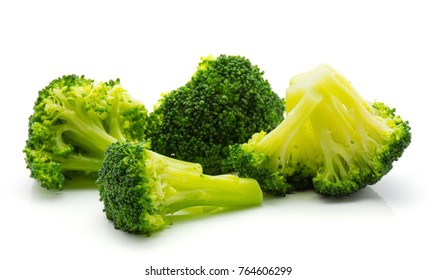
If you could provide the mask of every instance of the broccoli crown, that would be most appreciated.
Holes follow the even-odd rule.
[[[71,75],[66,75],[52,81],[45,88],[40,91],[33,108],[33,113],[29,119],[28,137],[24,150],[26,163],[31,172],[31,176],[41,182],[41,186],[48,189],[63,189],[65,177],[72,176],[77,173],[96,174],[102,162],[106,148],[112,143],[118,141],[143,141],[147,115],[147,110],[140,102],[132,100],[125,89],[120,86],[119,80],[97,83],[83,76]]]
[[[100,195],[100,199],[104,205],[104,211],[108,219],[113,221],[115,228],[130,232],[149,235],[168,226],[171,222],[167,215],[192,206],[207,206],[240,207],[259,205],[262,200],[262,192],[257,182],[252,179],[246,179],[231,175],[222,175],[214,176],[201,174],[201,170],[194,168],[197,164],[178,160],[150,151],[148,143],[117,142],[108,147],[97,179]]]
[[[150,114],[151,123],[148,127],[147,134],[152,141],[153,150],[162,154],[184,160],[201,163],[206,174],[220,174],[230,172],[232,167],[227,163],[228,145],[246,142],[252,134],[261,130],[269,131],[276,127],[283,119],[284,111],[284,102],[272,90],[268,81],[263,78],[263,72],[245,57],[221,55],[216,58],[210,56],[203,58],[194,74],[189,82],[183,86],[164,95],[156,106],[155,111]]]
[[[374,184],[390,171],[394,161],[398,160],[411,141],[410,125],[395,114],[395,110],[380,102],[369,102],[363,99],[345,78],[328,65],[323,64],[311,71],[298,75],[291,79],[286,98],[286,119],[270,133],[261,132],[254,135],[247,143],[231,147],[230,160],[241,176],[256,178],[264,190],[280,195],[302,188],[313,188],[318,192],[327,196],[339,197],[351,194],[368,185]],[[282,183],[277,186],[273,182],[278,180]]]

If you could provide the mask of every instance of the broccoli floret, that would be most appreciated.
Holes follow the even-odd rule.
[[[328,65],[323,64],[311,71],[298,75],[291,79],[286,98],[287,115],[282,123],[269,133],[261,132],[256,134],[245,144],[232,146],[229,159],[241,176],[257,179],[264,191],[282,195],[301,188],[313,188],[322,195],[338,197],[349,195],[367,186],[375,183],[391,170],[394,161],[398,160],[411,141],[410,125],[395,114],[395,110],[380,102],[369,102],[363,99],[345,78]]]
[[[221,55],[216,58],[209,56],[202,59],[198,66],[197,70],[187,84],[162,96],[154,110],[150,115],[151,124],[147,128],[147,136],[151,139],[153,151],[182,160],[201,163],[205,173],[213,175],[231,172],[232,168],[227,161],[229,145],[246,142],[252,134],[261,130],[268,131],[272,130],[283,120],[285,107],[284,102],[277,94],[273,92],[268,81],[263,78],[263,72],[245,57]]]
[[[191,163],[175,160],[152,151],[145,143],[117,142],[108,147],[97,181],[101,198],[107,218],[113,222],[115,228],[128,232],[139,233],[148,235],[164,228],[171,224],[170,214],[189,207],[198,206],[216,206],[232,208],[254,206],[262,203],[263,195],[258,183],[252,179],[240,178],[234,175],[222,175],[212,176],[190,171]]]
[[[103,159],[106,148],[112,143],[119,141],[144,141],[144,133],[148,113],[143,104],[132,99],[124,88],[119,84],[119,80],[97,83],[83,76],[65,75],[52,81],[45,88],[40,91],[33,108],[33,113],[29,119],[28,137],[24,151],[27,165],[31,172],[31,176],[40,182],[42,187],[49,189],[63,189],[65,178],[74,177],[75,174],[87,174],[96,176]]]

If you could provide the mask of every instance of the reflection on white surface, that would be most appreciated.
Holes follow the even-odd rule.
[[[242,209],[223,209],[211,207],[197,207],[173,214],[171,218],[174,222],[172,228],[176,229],[184,223],[201,223],[215,217],[219,220],[221,216],[230,216],[237,221],[239,216],[254,215],[268,224],[272,217],[278,218],[283,222],[303,222],[330,221],[367,222],[394,219],[395,213],[382,197],[371,187],[367,187],[345,198],[337,198],[325,197],[311,190],[300,191],[290,194],[285,197],[277,197],[265,194],[262,206]],[[81,208],[89,205],[93,208],[98,207],[103,208],[102,203],[98,201],[98,191],[93,179],[85,178],[79,178],[67,183],[63,191],[53,190],[47,190],[40,187],[38,182],[34,181],[31,187],[31,204],[43,206],[44,203],[59,204],[52,207],[70,207],[72,203],[77,203],[78,198],[81,202]],[[245,214],[237,214],[241,211]]]

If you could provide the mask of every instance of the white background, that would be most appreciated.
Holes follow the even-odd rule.
[[[198,277],[194,279],[435,279],[435,189],[434,174],[435,144],[433,136],[435,113],[436,45],[435,41],[436,9],[429,1],[222,1],[18,1],[0,1],[1,179],[0,184],[0,279],[185,279],[181,277],[144,277],[144,269],[151,266],[227,268],[236,272],[227,277]],[[412,143],[390,173],[374,186],[343,200],[325,199],[311,192],[298,193],[282,198],[267,198],[261,207],[176,221],[172,227],[149,238],[118,232],[104,216],[96,189],[71,186],[62,192],[47,191],[31,178],[24,162],[22,150],[27,136],[27,121],[38,91],[55,78],[64,74],[83,74],[96,80],[107,80],[119,77],[132,96],[143,101],[151,109],[161,93],[177,88],[191,78],[201,55],[242,54],[263,69],[274,90],[283,97],[290,77],[324,62],[329,63],[351,81],[361,95],[370,100],[376,99],[397,108],[397,113],[410,122],[413,133]],[[238,266],[293,266],[292,276],[258,277],[238,276]]]

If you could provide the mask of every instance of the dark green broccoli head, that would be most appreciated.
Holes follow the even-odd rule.
[[[153,149],[160,153],[177,158],[202,164],[205,173],[210,174],[226,173],[233,168],[227,163],[228,145],[246,142],[253,133],[263,130],[270,131],[282,121],[284,112],[284,102],[271,89],[270,84],[263,77],[263,72],[244,57],[220,55],[216,59],[212,57],[203,58],[199,64],[196,72],[187,84],[163,96],[155,110],[151,115],[152,123],[147,130],[147,135],[151,138]]]
[[[119,80],[97,83],[83,76],[67,75],[56,79],[40,91],[29,120],[28,137],[24,151],[26,156],[26,163],[31,172],[31,176],[41,182],[41,187],[62,189],[65,181],[65,176],[72,177],[77,173],[96,174],[103,159],[106,148],[112,143],[118,141],[143,141],[147,115],[147,110],[140,102],[132,100],[125,89],[120,86]]]
[[[168,223],[166,216],[168,210],[162,204],[163,196],[159,190],[161,186],[159,178],[155,174],[153,163],[146,159],[147,154],[145,145],[138,145],[115,143],[110,146],[107,150],[105,158],[99,172],[99,177],[97,181],[100,193],[100,199],[104,204],[104,210],[108,219],[113,221],[115,228],[130,232],[135,232],[147,234],[166,227]]]

